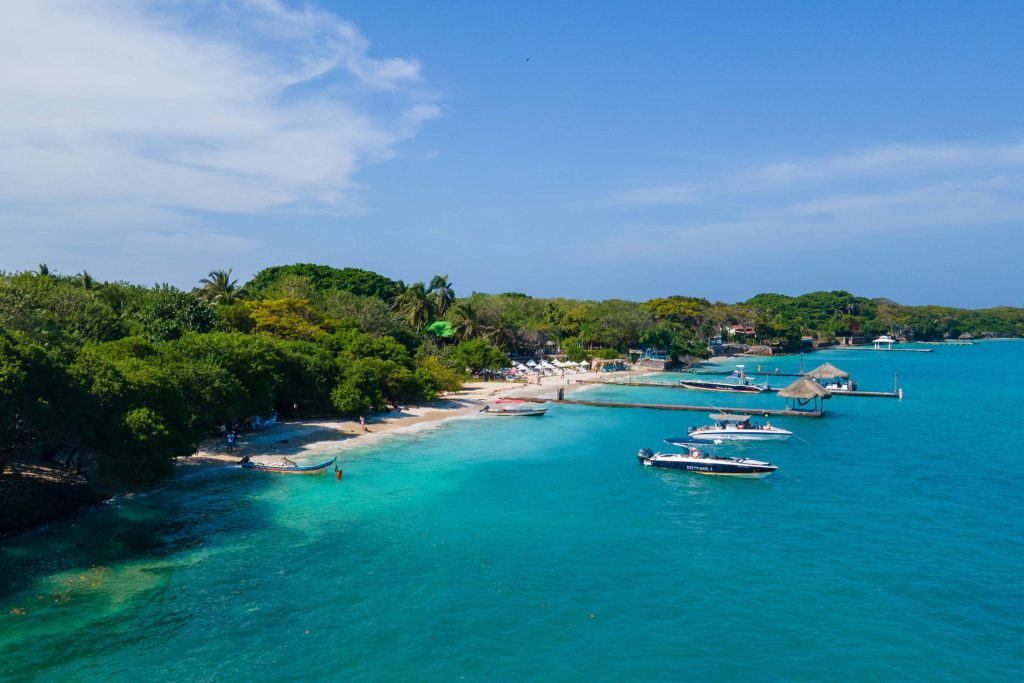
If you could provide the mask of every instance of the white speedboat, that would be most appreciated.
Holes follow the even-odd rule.
[[[774,464],[747,458],[721,457],[703,453],[697,446],[685,446],[687,453],[657,453],[645,448],[639,450],[637,457],[640,464],[651,467],[682,470],[705,475],[744,478],[763,478],[778,469]]]
[[[764,425],[752,422],[751,416],[745,415],[721,413],[714,413],[709,415],[714,424],[698,427],[689,427],[687,440],[710,441],[726,440],[733,441],[752,441],[785,440],[794,435],[791,431],[771,425],[768,421]],[[678,446],[682,439],[666,439],[665,441]]]

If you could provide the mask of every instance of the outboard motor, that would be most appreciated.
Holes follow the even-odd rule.
[[[653,451],[648,448],[640,448],[637,454],[638,461],[642,464],[648,464],[651,459],[654,455]]]

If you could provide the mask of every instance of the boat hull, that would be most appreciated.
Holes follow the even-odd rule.
[[[694,431],[689,434],[690,439],[710,442],[719,440],[740,441],[782,441],[788,439],[793,434],[786,432],[774,432],[766,430],[727,430],[719,431],[715,430],[701,431]]]
[[[643,465],[663,469],[679,470],[709,476],[756,479],[763,478],[777,470],[777,466],[768,463],[757,461],[743,461],[739,460],[729,461],[707,458],[646,456],[638,455],[638,461]]]
[[[281,466],[257,463],[253,462],[244,462],[240,464],[241,468],[255,471],[288,474],[321,475],[325,473],[328,467],[336,462],[336,458],[332,458],[331,460],[320,464],[308,466]]]
[[[542,416],[547,413],[547,408],[540,409],[520,410],[501,410],[487,411],[487,414],[505,417],[537,417]]]

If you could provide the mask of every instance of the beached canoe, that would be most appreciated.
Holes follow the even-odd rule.
[[[242,461],[239,465],[243,468],[257,471],[268,472],[296,474],[323,474],[327,468],[336,462],[336,457],[322,463],[313,465],[299,465],[288,461],[284,461],[273,463],[259,463],[248,460]]]

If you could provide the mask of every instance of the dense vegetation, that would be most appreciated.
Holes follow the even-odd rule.
[[[365,270],[302,264],[264,269],[243,287],[226,271],[213,271],[188,293],[165,285],[146,287],[120,282],[97,282],[86,273],[63,277],[42,266],[35,272],[0,274],[0,470],[13,455],[35,455],[126,485],[152,481],[169,473],[174,456],[193,453],[202,438],[250,416],[366,413],[399,403],[429,400],[439,392],[456,390],[471,373],[508,366],[510,356],[563,352],[570,360],[620,356],[635,348],[654,348],[675,356],[707,356],[707,341],[735,324],[754,326],[758,342],[794,348],[807,333],[822,338],[851,333],[896,332],[918,340],[965,334],[1024,335],[1024,310],[1007,308],[973,311],[936,307],[906,307],[884,299],[867,300],[844,292],[818,292],[798,297],[766,293],[734,306],[680,295],[643,302],[539,299],[516,293],[457,297],[446,275],[409,285]]]

